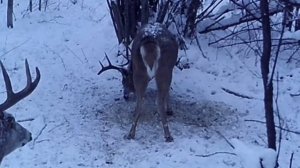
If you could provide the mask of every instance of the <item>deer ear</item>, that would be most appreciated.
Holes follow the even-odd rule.
[[[15,119],[12,117],[8,117],[7,119],[8,123],[8,127],[11,128],[15,128]]]

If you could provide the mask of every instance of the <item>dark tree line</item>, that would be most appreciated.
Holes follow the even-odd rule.
[[[29,11],[32,12],[33,10],[33,5],[32,0],[29,0]],[[42,9],[42,0],[38,0],[38,10],[41,11]],[[45,6],[44,4],[45,8],[43,9],[46,11],[47,6],[48,2],[48,0],[45,0],[44,2]]]
[[[129,54],[129,45],[131,41],[134,37],[139,27],[149,22],[155,22],[164,23],[168,27],[172,24],[176,27],[179,41],[184,42],[183,37],[191,37],[195,35],[196,31],[196,26],[197,12],[202,6],[201,0],[142,0],[138,1],[134,0],[107,0],[108,5],[115,30],[119,43],[123,43],[127,49],[126,50],[126,58]],[[185,20],[183,24],[177,21],[179,20]]]
[[[202,1],[198,0],[117,0],[107,0],[116,33],[119,43],[124,44],[127,49],[128,47],[138,28],[145,23],[154,21],[162,23],[171,28],[180,43],[181,48],[185,48],[185,38],[196,39],[201,34],[206,34],[224,30],[224,36],[219,35],[215,37],[215,41],[211,41],[210,44],[217,44],[221,47],[225,47],[243,44],[249,47],[253,51],[261,55],[263,49],[257,44],[262,44],[263,39],[258,35],[262,30],[260,10],[260,0],[242,1],[230,0],[229,4],[224,5],[221,0],[213,0],[203,8]],[[294,24],[295,30],[299,29],[298,7],[297,2],[289,3],[291,0],[282,2],[274,1],[270,1],[269,10],[269,16],[282,15],[288,25],[290,30]],[[299,50],[298,41],[290,38],[284,38],[282,44],[288,50]],[[271,33],[276,34],[280,33],[280,28],[282,23],[278,20],[271,21]],[[277,46],[279,41],[277,38],[272,38],[272,46]],[[233,15],[232,12],[239,12],[238,15]],[[127,57],[129,51],[127,50]]]
[[[13,28],[13,12],[14,0],[7,0],[7,27],[9,28]],[[29,0],[28,10],[31,12],[33,11],[33,5],[32,0]],[[38,0],[38,10],[41,11],[42,9],[42,0]],[[44,3],[45,9],[44,7],[45,12],[48,4],[48,0],[45,0]],[[0,2],[2,5],[3,1],[3,0],[1,0]]]

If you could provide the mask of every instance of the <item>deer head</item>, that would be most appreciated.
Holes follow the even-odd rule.
[[[29,66],[27,60],[25,62],[27,80],[27,84],[25,88],[20,91],[16,93],[13,92],[11,82],[7,72],[4,66],[0,60],[0,64],[7,92],[7,97],[5,101],[0,105],[0,164],[4,157],[16,149],[24,145],[32,140],[31,133],[26,129],[16,122],[14,117],[10,114],[4,111],[6,110],[14,105],[19,101],[27,96],[32,93],[32,92],[37,86],[40,80],[40,72],[38,68],[36,68],[36,79],[32,82]]]
[[[140,29],[133,40],[131,51],[131,56],[132,60],[130,60],[128,68],[113,66],[107,57],[109,64],[106,68],[101,63],[101,69],[98,74],[110,69],[118,70],[122,75],[123,79],[124,99],[128,98],[128,92],[135,92],[137,100],[134,119],[132,126],[128,135],[128,139],[132,139],[135,137],[136,127],[141,114],[143,110],[144,98],[145,91],[150,80],[155,79],[158,91],[158,110],[160,114],[162,122],[165,138],[167,142],[174,141],[169,131],[166,115],[169,108],[168,99],[170,86],[172,79],[172,73],[178,57],[178,45],[175,38],[168,30],[165,26],[159,23],[154,23],[150,24],[147,24]]]
[[[132,73],[133,75],[132,68],[132,64],[130,60],[128,60],[128,64],[128,67],[122,67],[126,65],[126,64],[122,66],[117,66],[112,65],[112,64],[109,59],[106,53],[105,52],[105,57],[108,62],[109,65],[108,66],[104,66],[99,60],[99,62],[101,66],[101,70],[98,72],[98,76],[99,75],[108,70],[116,70],[122,74],[122,78],[123,92],[123,96],[125,100],[128,100],[129,96],[129,94],[135,91],[133,82]]]

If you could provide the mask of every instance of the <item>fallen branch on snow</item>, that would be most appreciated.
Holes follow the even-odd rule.
[[[233,145],[224,135],[219,132],[220,131],[215,130],[216,133],[220,135],[224,140],[225,138],[225,140],[231,147],[232,148],[234,149],[235,147]]]
[[[0,58],[4,57],[5,55],[13,51],[27,43],[30,39],[28,39],[26,40],[20,44],[16,46],[11,49],[0,55]]]
[[[296,94],[291,93],[290,95],[291,97],[295,97],[300,96],[300,93],[294,93]]]
[[[294,153],[293,151],[290,158],[290,161],[289,168],[292,168],[292,165]]]
[[[275,125],[275,127],[287,132],[293,133],[299,135],[300,135],[300,131],[295,131],[280,127],[280,126]],[[263,124],[266,124],[266,122],[255,120],[245,120],[243,121],[250,122],[255,122]]]
[[[222,90],[228,93],[238,97],[249,99],[254,99],[254,97],[249,96],[239,93],[232,91],[228,89],[222,87]]]
[[[33,121],[35,119],[33,118],[29,118],[27,119],[17,120],[17,122],[22,122]]]
[[[34,145],[36,144],[36,142],[45,129],[46,129],[47,125],[46,123],[40,131],[39,131],[38,135],[34,138],[33,143],[32,149],[33,147],[34,149]]]
[[[212,153],[203,155],[196,155],[194,156],[203,157],[208,157],[219,154],[227,154],[237,156],[235,153],[227,152],[216,152]]]

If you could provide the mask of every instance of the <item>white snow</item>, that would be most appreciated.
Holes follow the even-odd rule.
[[[160,34],[162,33],[163,29],[164,28],[162,28],[160,23],[149,23],[151,24],[146,24],[144,28],[143,26],[144,33],[145,32],[144,36],[151,36],[155,37]]]
[[[299,31],[291,32],[289,31],[285,32],[283,38],[291,39],[300,40],[300,31],[298,30]]]
[[[264,121],[263,90],[259,66],[256,62],[256,55],[243,56],[244,48],[231,48],[226,51],[207,46],[209,35],[200,36],[201,45],[207,58],[203,57],[196,44],[190,44],[188,52],[180,51],[180,56],[184,56],[191,64],[191,68],[181,71],[177,67],[174,71],[171,93],[171,104],[174,110],[174,116],[169,117],[170,132],[174,138],[173,144],[164,142],[163,132],[156,109],[155,100],[156,91],[150,87],[147,91],[146,110],[138,126],[135,140],[128,140],[124,139],[130,128],[135,104],[133,97],[128,103],[122,98],[121,75],[115,71],[107,72],[97,76],[100,66],[98,62],[105,60],[105,52],[109,55],[112,63],[118,64],[122,62],[122,57],[116,57],[118,49],[118,44],[107,6],[106,1],[91,0],[87,1],[81,0],[74,5],[69,1],[49,1],[49,6],[46,11],[39,12],[35,9],[32,13],[26,11],[28,1],[15,1],[14,13],[16,18],[13,29],[6,29],[6,1],[0,5],[0,58],[9,72],[15,92],[21,89],[26,85],[24,59],[28,59],[32,73],[37,65],[41,72],[41,80],[36,90],[29,96],[7,111],[15,116],[16,120],[33,118],[35,120],[20,123],[32,132],[34,140],[4,158],[1,167],[6,168],[75,168],[79,167],[98,168],[137,168],[187,168],[241,168],[240,158],[234,155],[220,154],[204,157],[199,156],[216,152],[239,152],[243,154],[251,154],[251,147],[240,144],[237,151],[233,150],[228,144],[224,138],[230,139],[237,138],[244,143],[267,147],[265,124],[248,121],[244,120],[255,120]],[[278,70],[280,74],[279,87],[279,110],[284,121],[283,127],[296,131],[300,131],[300,96],[290,96],[300,93],[299,77],[300,73],[299,63],[285,65],[284,61],[279,61]],[[294,151],[294,158],[293,167],[300,168],[300,139],[299,135],[284,131],[279,161],[280,167],[288,167],[290,155]],[[255,98],[245,99],[223,92],[222,88],[228,89]],[[6,95],[4,85],[0,81],[0,102],[4,100]]]
[[[231,141],[234,147],[235,147],[234,150],[235,152],[241,159],[245,168],[261,168],[262,165],[263,167],[264,168],[274,168],[276,164],[276,158],[277,154],[275,150],[269,148],[265,148],[253,145],[246,144],[237,139],[232,139]]]

